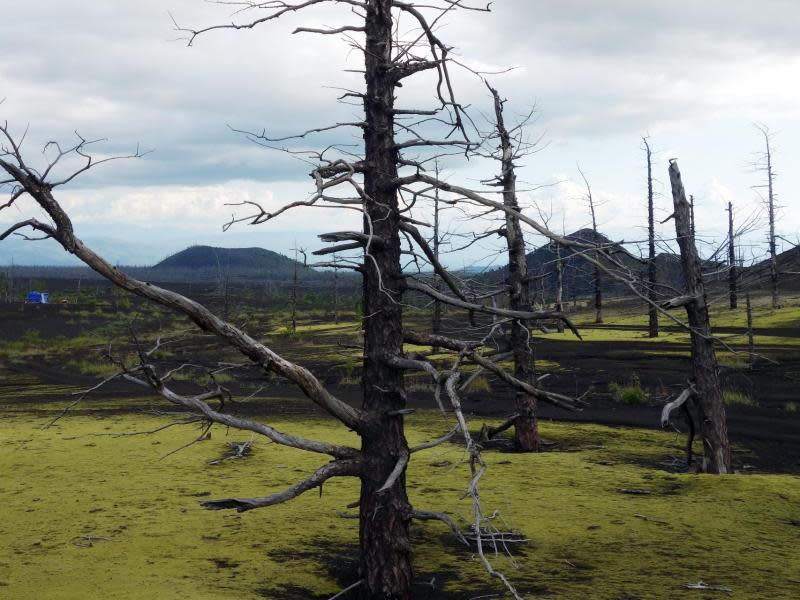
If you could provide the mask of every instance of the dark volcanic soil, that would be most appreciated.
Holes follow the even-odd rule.
[[[536,347],[537,356],[558,363],[560,368],[545,380],[546,388],[569,395],[580,395],[587,391],[588,407],[577,414],[541,404],[539,417],[547,419],[652,428],[659,427],[661,407],[669,397],[683,389],[690,370],[689,358],[672,354],[656,355],[659,346],[649,342],[586,342],[543,339]],[[788,346],[778,357],[780,365],[764,361],[751,370],[722,368],[721,375],[725,386],[747,393],[758,400],[759,406],[732,406],[728,408],[731,441],[753,452],[745,459],[748,465],[764,471],[800,473],[800,412],[787,412],[787,402],[798,402],[797,384],[800,373],[800,352]],[[21,361],[0,361],[0,404],[63,402],[67,399],[62,393],[26,395],[26,387],[33,381],[44,386],[74,386],[75,390],[91,387],[99,378],[70,372],[51,358],[28,357]],[[60,336],[69,337],[103,324],[108,318],[95,311],[90,324],[77,325],[71,315],[81,307],[0,305],[0,342],[20,339],[30,330],[38,331],[43,340]],[[237,411],[251,414],[312,413],[317,412],[311,402],[297,402],[301,397],[295,387],[275,381],[256,397],[237,405]],[[275,350],[301,362],[324,379],[337,395],[354,404],[359,403],[359,387],[354,385],[338,386],[344,371],[340,365],[316,364],[287,338],[272,338]],[[469,394],[464,400],[464,408],[477,417],[502,417],[512,413],[512,394],[502,383],[492,380],[491,391]],[[651,403],[645,406],[629,406],[613,401],[608,391],[608,382],[626,382],[635,373],[651,394]],[[139,388],[124,384],[111,384],[103,389],[102,396],[119,398],[144,397]],[[263,383],[258,372],[244,373],[245,387],[232,390],[246,397]],[[424,391],[410,391],[409,403],[412,407],[435,408],[431,394]],[[205,338],[202,352],[213,358],[214,344]],[[788,337],[797,336],[799,332],[788,329],[773,334]],[[670,344],[668,351],[688,351],[688,347]],[[190,390],[186,383],[175,383],[178,389]],[[267,397],[288,399],[283,405]],[[82,405],[89,411],[92,404],[90,398]]]

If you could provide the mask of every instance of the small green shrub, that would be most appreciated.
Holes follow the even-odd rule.
[[[649,395],[647,391],[641,387],[641,383],[638,375],[634,374],[627,384],[619,384],[615,382],[610,383],[608,387],[615,401],[625,404],[634,405],[646,404],[649,399]]]
[[[758,402],[746,393],[737,390],[727,389],[723,391],[723,399],[726,405],[749,406],[758,406]]]
[[[797,402],[791,401],[789,401],[785,403],[784,408],[787,412],[792,413],[796,413],[800,407]]]

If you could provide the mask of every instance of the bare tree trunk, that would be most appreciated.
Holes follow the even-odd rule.
[[[434,210],[433,243],[433,251],[436,261],[439,262],[440,228],[440,212],[439,189],[437,186],[434,191]],[[441,312],[442,308],[440,300],[434,299],[433,304],[432,329],[433,334],[437,335],[441,333]],[[434,289],[439,290],[439,278],[434,270]],[[435,166],[435,174],[438,181],[439,175],[438,160]],[[433,347],[433,352],[435,353],[439,350]]]
[[[778,276],[777,259],[775,225],[774,174],[772,164],[772,152],[768,133],[765,133],[767,181],[768,187],[768,209],[769,231],[770,272],[772,301],[772,308],[776,309],[781,307],[778,286],[779,274]]]
[[[728,206],[729,217],[728,252],[729,272],[728,276],[729,280],[729,307],[732,310],[737,308],[737,271],[734,234],[733,217],[733,210],[732,203],[729,201]]]
[[[334,280],[334,296],[333,300],[334,302],[333,311],[334,323],[337,324],[339,323],[339,312],[338,308],[339,304],[339,295],[338,278],[337,257],[335,252],[333,256],[334,270],[333,276]]]
[[[669,173],[672,190],[677,240],[680,248],[682,266],[689,300],[685,305],[691,332],[691,351],[693,378],[700,412],[700,432],[704,448],[703,471],[708,473],[723,474],[730,472],[730,449],[727,431],[726,415],[709,318],[700,260],[692,235],[690,207],[687,201],[677,161],[670,162]]]
[[[746,294],[746,306],[747,326],[748,348],[748,362],[751,369],[754,366],[756,361],[753,324],[751,301],[749,291]]]
[[[396,413],[406,406],[403,372],[388,365],[389,357],[403,356],[402,305],[402,275],[400,267],[400,220],[396,187],[398,152],[394,140],[394,94],[396,81],[392,73],[392,0],[371,0],[366,4],[365,91],[364,99],[365,121],[364,132],[366,169],[364,176],[365,205],[364,232],[375,236],[382,242],[370,248],[371,260],[365,260],[363,275],[364,330],[363,407],[370,415],[369,429],[362,437],[362,449],[366,464],[363,472],[360,499],[360,568],[363,581],[363,595],[370,600],[409,600],[411,596],[412,570],[409,531],[412,509],[407,496],[405,467],[389,490],[380,491],[397,464],[409,451],[404,432],[403,415]]]
[[[657,267],[656,263],[655,242],[654,199],[652,169],[652,153],[646,136],[643,140],[645,145],[647,162],[648,206],[648,243],[649,249],[647,275],[648,285],[647,295],[649,302],[648,306],[649,318],[649,337],[653,338],[658,337],[659,332],[658,313],[656,306]]]
[[[694,204],[694,196],[690,194],[690,229],[692,240],[694,243],[696,239],[695,217]]]
[[[291,325],[291,332],[296,334],[297,320],[296,314],[297,302],[298,270],[298,251],[295,247],[294,256],[293,276],[290,301],[291,307],[291,315],[290,319]]]
[[[556,258],[555,262],[556,272],[556,287],[555,310],[559,312],[563,312],[563,262],[561,256],[561,245],[556,242],[555,247]],[[557,329],[559,333],[564,333],[564,327],[563,322],[559,320],[557,324]]]
[[[530,300],[527,262],[523,232],[518,215],[519,207],[516,190],[516,180],[513,143],[504,123],[503,112],[503,103],[495,89],[489,87],[494,99],[496,129],[500,139],[501,159],[501,173],[497,183],[503,187],[503,204],[513,210],[505,213],[505,235],[508,251],[508,268],[509,306],[511,310],[530,310]],[[536,417],[537,405],[535,397],[521,390],[515,390],[515,401],[514,440],[517,448],[527,452],[537,452],[541,448]],[[511,344],[515,367],[514,374],[516,378],[531,385],[536,385],[529,324],[516,318],[511,325]]]
[[[595,323],[603,323],[602,308],[602,284],[599,266],[594,265],[594,298],[596,315],[595,318]],[[599,245],[599,240],[597,228],[595,205],[589,181],[579,166],[578,169],[584,181],[587,191],[587,199],[591,214],[593,235],[593,242]],[[598,260],[600,257],[600,253],[594,254]]]

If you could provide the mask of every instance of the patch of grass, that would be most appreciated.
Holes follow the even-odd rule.
[[[746,393],[738,390],[730,389],[725,389],[723,392],[723,399],[726,405],[745,406],[753,407],[758,406],[758,401]]]
[[[641,387],[641,383],[638,375],[634,374],[628,383],[624,384],[619,384],[615,382],[611,382],[608,386],[613,398],[618,402],[630,405],[639,405],[646,404],[649,399],[649,395],[647,391]]]
[[[487,378],[483,375],[479,375],[472,380],[466,390],[468,393],[483,392],[487,393],[491,391],[491,386]]]

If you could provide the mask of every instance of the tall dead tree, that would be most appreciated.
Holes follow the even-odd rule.
[[[339,324],[339,272],[337,255],[334,252],[333,259],[333,315],[335,324]]]
[[[768,221],[768,234],[769,268],[771,289],[772,309],[781,308],[779,289],[779,275],[777,259],[776,229],[775,225],[776,217],[776,195],[774,189],[775,174],[773,164],[773,155],[772,140],[773,136],[768,127],[761,125],[755,127],[761,132],[764,142],[764,150],[757,159],[754,166],[757,171],[764,173],[766,183],[753,187],[758,188],[766,188],[767,194],[765,201],[767,207]]]
[[[652,153],[647,136],[643,138],[647,164],[647,188],[648,224],[648,251],[647,274],[647,293],[649,322],[648,333],[651,338],[658,337],[659,330],[658,317],[658,311],[656,306],[657,298],[657,268],[655,248],[654,194],[653,187],[652,162]]]
[[[413,579],[409,527],[412,519],[439,519],[456,529],[449,516],[413,510],[406,490],[406,470],[412,454],[447,442],[457,434],[463,436],[471,473],[466,495],[472,500],[474,549],[489,573],[503,582],[515,599],[522,599],[502,573],[496,572],[483,550],[482,537],[494,527],[480,506],[479,483],[487,467],[465,421],[456,387],[465,363],[475,364],[539,400],[574,409],[572,400],[521,381],[481,354],[486,340],[465,342],[403,330],[403,291],[421,293],[468,311],[524,321],[565,317],[552,311],[516,311],[468,301],[454,278],[442,268],[400,196],[419,181],[445,191],[454,189],[436,178],[425,182],[424,165],[403,153],[428,148],[469,148],[462,109],[455,98],[448,69],[448,48],[433,31],[440,18],[463,5],[449,0],[431,0],[421,5],[393,0],[339,1],[346,6],[342,13],[358,22],[336,28],[298,27],[294,33],[346,34],[364,58],[364,90],[345,94],[363,103],[363,120],[341,123],[281,139],[301,139],[314,132],[354,127],[364,135],[359,159],[351,149],[307,153],[316,165],[312,173],[316,193],[272,212],[249,200],[241,205],[256,212],[231,219],[226,228],[238,223],[261,224],[297,207],[325,206],[360,212],[363,230],[328,233],[320,239],[337,244],[314,253],[318,255],[357,250],[359,261],[349,259],[336,266],[352,268],[362,274],[364,340],[361,408],[355,408],[332,394],[309,370],[287,360],[239,328],[179,293],[136,279],[105,261],[75,235],[72,221],[55,196],[56,190],[90,169],[119,157],[97,159],[91,156],[91,142],[79,137],[75,146],[46,145],[56,154],[42,169],[28,166],[17,139],[1,125],[0,186],[10,185],[11,197],[0,209],[7,209],[24,195],[46,214],[46,221],[33,217],[17,222],[0,234],[0,241],[27,229],[51,239],[117,286],[184,315],[251,361],[261,373],[271,372],[294,383],[314,403],[361,439],[359,449],[286,434],[260,421],[250,421],[224,411],[224,402],[231,393],[215,383],[195,396],[181,395],[169,387],[169,373],[158,367],[153,351],[139,350],[137,366],[122,365],[116,377],[154,391],[168,401],[188,409],[201,422],[251,431],[279,444],[326,456],[330,459],[307,478],[282,491],[256,498],[230,498],[202,501],[205,508],[245,511],[286,502],[337,477],[357,477],[360,483],[359,510],[360,581],[350,587],[365,600],[411,600]],[[436,386],[436,398],[445,395],[456,418],[456,426],[443,437],[410,449],[405,434],[406,397],[403,374],[409,369],[428,372]],[[325,2],[308,0],[294,4],[282,1],[248,4],[237,15],[260,9],[262,16],[252,21],[228,23],[199,30],[182,29],[191,43],[210,30],[253,28]],[[396,108],[395,95],[405,79],[425,70],[435,73],[438,104],[430,109]],[[432,264],[450,293],[441,292],[402,272],[400,234],[409,237]],[[453,366],[442,371],[421,356],[405,354],[403,343],[447,347],[458,354]],[[419,135],[412,124],[397,122],[408,118],[451,123],[446,137],[440,141]],[[61,159],[68,156],[84,165],[66,175],[57,175]],[[396,34],[409,28],[398,21],[402,16],[423,34],[409,42]],[[252,141],[272,147],[276,141],[264,133],[248,135]],[[221,408],[212,407],[210,401],[220,401]],[[401,177],[400,168],[411,172]]]
[[[439,188],[434,189],[433,210],[433,217],[432,245],[434,257],[437,262],[440,260],[440,245],[441,241],[440,224],[440,218],[441,202]],[[441,333],[441,326],[442,304],[440,300],[433,299],[432,330],[433,334],[437,335]],[[434,270],[434,275],[433,284],[435,289],[439,290],[439,277]],[[438,180],[439,177],[439,166],[438,161],[435,161],[435,175]]]
[[[747,327],[748,349],[748,363],[750,368],[752,369],[756,362],[757,356],[755,352],[754,336],[752,308],[749,290],[746,294],[746,317]]]
[[[595,323],[603,323],[602,308],[602,289],[601,270],[599,265],[595,264],[593,281],[594,287],[595,319]],[[593,196],[590,184],[584,172],[578,166],[578,170],[584,182],[586,189],[586,200],[590,210],[592,224],[593,238],[593,242],[599,245],[599,240],[596,217],[596,203]],[[598,253],[597,258],[600,257]]]
[[[708,473],[723,474],[731,472],[730,451],[727,429],[726,414],[708,311],[707,299],[702,275],[700,258],[695,245],[691,224],[691,211],[685,192],[677,162],[674,158],[670,163],[669,176],[672,189],[675,225],[686,289],[686,295],[667,303],[670,308],[681,306],[685,308],[690,329],[693,396],[699,409],[699,433],[703,441],[704,455],[702,469]]]
[[[562,246],[557,242],[553,243],[555,255],[556,287],[555,288],[555,310],[560,313],[563,312],[564,278],[564,262],[562,258]],[[563,323],[559,322],[557,326],[558,332],[561,333],[564,331]]]
[[[496,135],[499,145],[499,157],[501,172],[494,184],[502,189],[503,204],[508,209],[505,213],[505,227],[501,230],[506,240],[508,260],[508,286],[509,308],[514,311],[530,310],[529,280],[525,241],[519,217],[520,208],[517,196],[515,167],[516,149],[504,119],[504,102],[497,91],[486,83],[493,97]],[[517,389],[515,395],[514,441],[518,449],[533,453],[541,449],[536,416],[537,410],[536,397],[523,390]],[[531,347],[531,331],[528,323],[519,318],[511,321],[511,347],[514,363],[514,374],[517,379],[531,385],[535,384],[534,356]]]
[[[729,271],[728,275],[729,285],[729,308],[732,310],[737,308],[737,283],[738,277],[736,257],[735,244],[734,226],[733,207],[731,202],[728,202],[728,214],[728,265]]]

